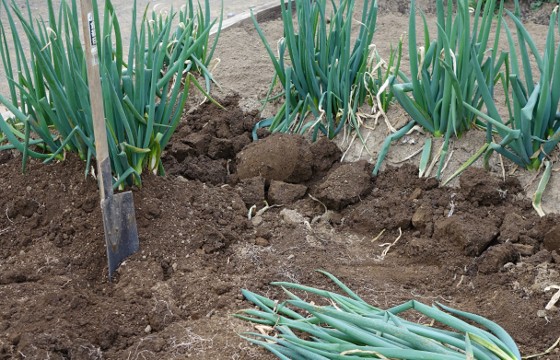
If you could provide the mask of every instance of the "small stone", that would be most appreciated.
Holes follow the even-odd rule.
[[[416,188],[409,197],[410,200],[415,200],[419,199],[422,195],[422,189],[420,188]]]
[[[144,330],[144,332],[148,334],[151,333],[152,329],[153,328],[149,325],[148,324]]]
[[[257,227],[263,223],[263,218],[260,216],[256,216],[252,218],[251,221],[254,227]]]
[[[552,256],[554,263],[559,264],[560,264],[560,256],[556,251],[552,251]]]
[[[281,218],[288,223],[297,224],[301,224],[305,222],[305,220],[304,216],[295,210],[289,209],[283,209],[280,213]]]
[[[514,247],[519,254],[520,256],[524,256],[525,257],[533,255],[535,252],[535,247],[532,245],[528,245],[517,243],[512,245],[514,246]]]
[[[259,246],[266,247],[270,245],[270,242],[266,239],[261,237],[257,237],[255,240],[255,245]]]
[[[415,212],[412,217],[412,225],[417,229],[422,229],[426,228],[427,225],[432,222],[433,217],[431,208],[426,207],[424,206],[420,206]]]

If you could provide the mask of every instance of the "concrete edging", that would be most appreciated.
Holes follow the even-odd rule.
[[[254,7],[252,9],[257,21],[263,21],[277,18],[281,13],[281,8],[282,4],[278,4],[279,1],[272,2]],[[251,10],[247,10],[243,12],[223,21],[221,31],[248,23],[252,22],[251,17]],[[216,25],[210,30],[210,35],[215,35],[218,31],[218,25]]]

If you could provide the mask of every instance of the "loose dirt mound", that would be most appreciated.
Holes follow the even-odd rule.
[[[280,298],[280,292],[267,284],[276,279],[332,288],[314,269],[322,268],[338,276],[350,287],[376,306],[386,307],[414,298],[427,303],[438,301],[488,317],[506,327],[527,355],[552,345],[560,333],[557,311],[542,312],[551,295],[543,288],[560,282],[557,232],[552,229],[558,217],[537,218],[519,193],[521,189],[515,180],[500,181],[479,170],[469,170],[461,181],[461,189],[440,188],[434,179],[418,179],[415,167],[392,168],[372,179],[370,166],[363,162],[340,165],[340,152],[328,142],[313,144],[276,135],[250,145],[250,130],[257,119],[255,113],[243,114],[234,98],[222,99],[226,111],[207,105],[189,114],[166,154],[167,179],[145,175],[143,188],[134,192],[142,249],[122,265],[113,284],[107,283],[101,218],[95,180],[83,177],[83,163],[71,157],[61,164],[31,164],[27,175],[20,175],[20,159],[4,155],[0,161],[0,275],[0,358],[123,359],[167,359],[192,357],[198,359],[273,359],[271,355],[240,340],[236,333],[249,330],[251,326],[228,316],[247,305],[239,294],[242,287]],[[291,169],[285,158],[263,155],[283,148],[285,141],[291,141],[293,154],[313,154],[308,175],[296,178],[271,176]],[[259,161],[271,171],[240,177],[236,169]]]

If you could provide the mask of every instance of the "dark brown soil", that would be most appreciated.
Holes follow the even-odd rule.
[[[83,163],[71,156],[62,163],[47,165],[32,163],[27,174],[20,174],[20,159],[3,154],[0,161],[0,358],[5,359],[273,359],[271,355],[242,341],[236,333],[251,330],[251,326],[229,316],[248,305],[240,295],[241,287],[280,298],[279,290],[268,285],[272,281],[294,281],[316,286],[332,287],[315,269],[322,268],[334,274],[371,303],[385,308],[413,298],[429,304],[436,300],[464,310],[479,313],[502,325],[514,337],[524,354],[539,352],[551,345],[560,335],[558,310],[542,312],[552,294],[543,291],[546,286],[560,283],[558,217],[539,218],[520,194],[521,188],[514,178],[504,182],[472,168],[461,179],[461,189],[440,188],[434,179],[419,179],[415,167],[390,168],[374,179],[367,163],[339,164],[340,152],[327,140],[311,145],[301,138],[273,135],[253,144],[249,133],[257,118],[255,113],[243,114],[235,97],[220,100],[226,107],[225,111],[208,104],[189,114],[165,156],[168,178],[145,175],[143,188],[133,190],[142,249],[121,265],[114,283],[108,283],[101,217],[95,180],[83,176]],[[557,352],[543,358],[559,359]],[[384,257],[382,252],[395,241]]]
[[[552,0],[519,0],[521,16],[523,20],[543,25],[548,25],[550,20],[550,15],[557,4],[557,2]],[[396,13],[408,16],[410,7],[410,0],[378,0],[379,11],[383,13],[390,12]],[[416,0],[417,7],[428,14],[434,14],[436,11],[436,2],[429,0]],[[513,0],[505,0],[504,7],[512,11],[515,9],[515,4]]]

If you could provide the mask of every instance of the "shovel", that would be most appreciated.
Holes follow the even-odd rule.
[[[101,88],[96,33],[92,4],[92,0],[81,0],[82,19],[85,42],[87,69],[87,75],[89,84],[97,163],[98,177],[100,192],[101,204],[108,261],[108,274],[110,282],[114,272],[123,261],[139,249],[139,242],[132,193],[129,191],[117,194],[113,194],[111,164],[110,162],[102,94]]]

